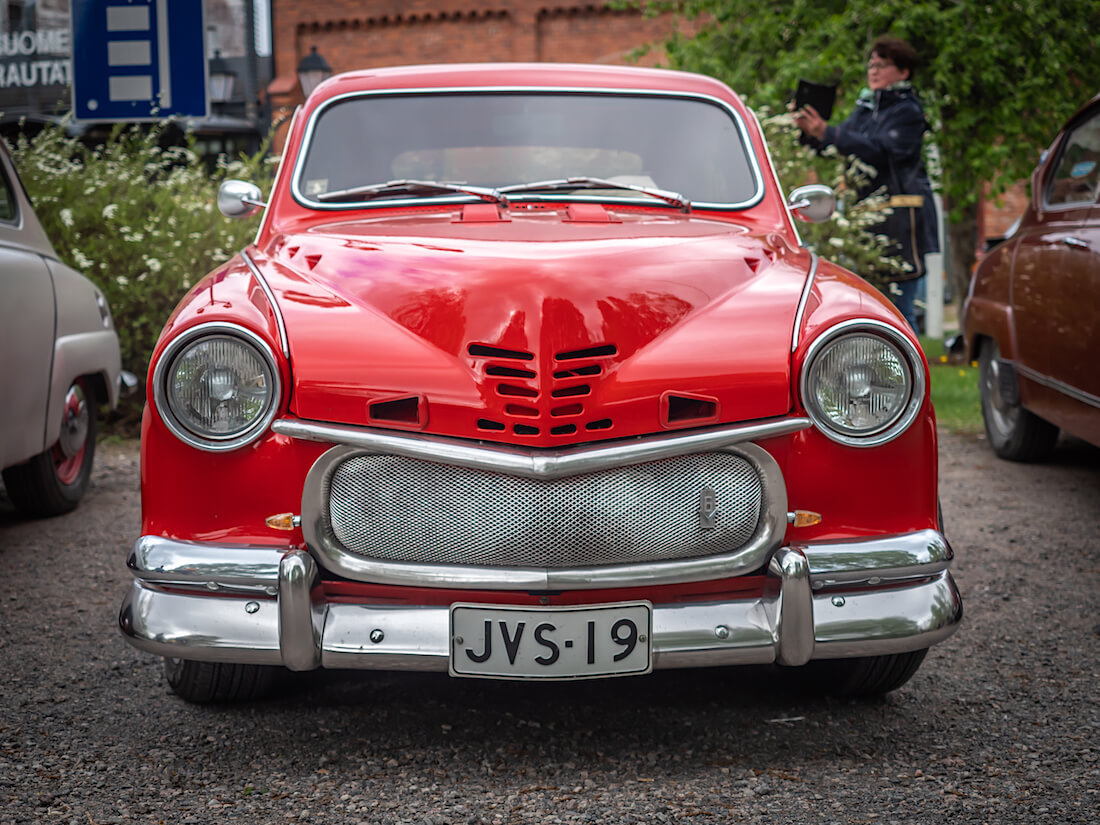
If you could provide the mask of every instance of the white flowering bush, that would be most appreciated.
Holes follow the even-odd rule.
[[[164,129],[117,128],[104,145],[88,147],[59,128],[48,128],[32,138],[20,137],[11,151],[38,217],[61,259],[95,281],[110,302],[119,336],[124,367],[143,379],[158,334],[178,300],[197,280],[247,244],[255,234],[259,218],[235,222],[223,217],[215,207],[217,187],[224,178],[241,177],[269,189],[272,163],[262,152],[251,158],[219,159],[212,170],[189,146],[160,146]],[[131,430],[139,419],[144,396],[127,399],[113,423],[118,430]]]
[[[886,192],[878,192],[861,201],[857,200],[857,188],[874,173],[859,159],[841,156],[832,146],[820,154],[798,142],[799,131],[789,113],[775,114],[762,108],[757,114],[765,133],[777,173],[786,193],[807,183],[822,183],[831,187],[837,195],[838,208],[829,220],[819,224],[799,222],[797,228],[806,246],[815,252],[861,276],[885,292],[890,282],[909,267],[901,258],[885,254],[891,242],[884,236],[869,233],[868,229],[881,222],[889,212]]]

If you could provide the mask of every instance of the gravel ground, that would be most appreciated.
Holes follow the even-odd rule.
[[[138,463],[134,444],[102,445],[89,497],[75,514],[37,523],[18,522],[0,494],[0,824],[19,823],[525,823],[894,823],[1093,823],[1100,820],[1100,701],[1095,687],[1100,679],[1100,451],[1076,441],[1063,442],[1051,463],[1034,467],[998,461],[980,440],[945,435],[941,442],[942,496],[967,616],[959,633],[933,651],[909,685],[879,701],[851,702],[809,698],[792,691],[768,669],[662,672],[649,677],[553,687],[452,680],[443,675],[324,673],[294,675],[280,698],[254,704],[212,708],[186,705],[166,690],[158,661],[127,646],[116,629],[116,610],[129,580],[123,560],[139,528]]]

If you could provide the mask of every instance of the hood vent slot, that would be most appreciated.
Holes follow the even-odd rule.
[[[674,427],[715,422],[719,416],[719,405],[716,399],[705,396],[694,396],[683,394],[666,393],[662,396],[661,415],[665,426]]]
[[[470,344],[467,351],[472,356],[479,357],[508,359],[529,361],[534,359],[534,354],[527,352],[510,350],[482,344]]]
[[[537,373],[533,371],[509,367],[504,367],[497,365],[488,365],[485,371],[487,375],[495,377],[502,377],[526,379],[532,379],[537,377]]]
[[[554,372],[553,377],[560,380],[575,377],[597,375],[602,372],[602,367],[596,363],[591,365],[581,366],[566,370],[561,370]]]
[[[427,422],[427,401],[419,396],[410,396],[402,398],[392,399],[368,404],[368,422],[375,423],[415,428],[423,428]]]
[[[611,344],[607,344],[584,349],[569,351],[558,353],[555,357],[557,361],[564,361],[593,358],[612,356],[617,353],[617,349],[615,345]]]

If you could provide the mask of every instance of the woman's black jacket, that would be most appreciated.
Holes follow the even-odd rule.
[[[924,275],[924,254],[939,251],[937,214],[922,156],[923,133],[929,128],[922,108],[912,89],[904,87],[879,90],[870,98],[861,98],[850,116],[840,126],[827,126],[824,138],[819,141],[810,138],[805,142],[819,149],[833,144],[841,154],[856,156],[874,168],[876,176],[859,190],[861,199],[882,187],[891,195],[917,195],[924,199],[919,207],[901,205],[916,202],[911,199],[899,201],[885,222],[868,230],[892,238],[898,245],[897,253],[913,267],[911,278]]]

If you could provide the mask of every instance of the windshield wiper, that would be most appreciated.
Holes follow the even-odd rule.
[[[393,195],[436,195],[450,193],[467,194],[488,202],[507,205],[507,199],[496,189],[449,182],[410,180],[393,180],[385,183],[366,185],[340,190],[321,193],[314,196],[316,200],[323,202],[368,200]]]
[[[578,176],[560,179],[532,182],[501,187],[496,191],[502,194],[583,189],[613,189],[637,192],[663,201],[678,208],[685,213],[692,211],[690,201],[679,194],[655,188],[641,186],[586,176]]]

